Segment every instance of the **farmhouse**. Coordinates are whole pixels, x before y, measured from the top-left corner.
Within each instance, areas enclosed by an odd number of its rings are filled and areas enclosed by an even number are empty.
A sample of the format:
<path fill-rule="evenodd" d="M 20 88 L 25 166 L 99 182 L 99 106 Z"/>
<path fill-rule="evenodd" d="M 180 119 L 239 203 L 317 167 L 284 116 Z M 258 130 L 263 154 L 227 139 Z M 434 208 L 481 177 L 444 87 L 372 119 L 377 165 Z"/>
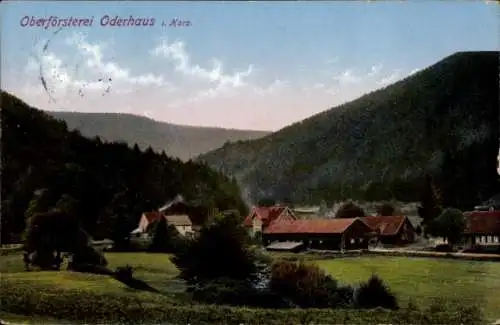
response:
<path fill-rule="evenodd" d="M 192 235 L 193 231 L 192 221 L 187 214 L 177 214 L 167 215 L 162 212 L 146 212 L 142 214 L 139 223 L 138 227 L 131 233 L 137 235 L 146 234 L 149 228 L 153 223 L 158 222 L 163 218 L 165 218 L 168 225 L 173 225 L 181 235 Z"/>
<path fill-rule="evenodd" d="M 465 227 L 464 235 L 470 246 L 479 243 L 485 243 L 500 242 L 500 210 L 492 211 L 479 211 L 465 212 L 464 215 L 466 222 L 466 229 Z"/>
<path fill-rule="evenodd" d="M 263 241 L 265 245 L 269 245 L 275 242 L 296 242 L 303 243 L 304 247 L 313 249 L 336 250 L 358 249 L 367 248 L 369 239 L 373 234 L 373 230 L 359 218 L 352 218 L 350 219 L 336 219 L 290 220 L 280 220 L 276 219 L 263 229 Z"/>
<path fill-rule="evenodd" d="M 139 224 L 137 229 L 132 232 L 134 233 L 146 233 L 150 225 L 157 221 L 160 221 L 164 216 L 163 212 L 159 212 L 153 211 L 155 212 L 146 212 L 142 214 L 140 219 Z"/>
<path fill-rule="evenodd" d="M 277 221 L 278 222 L 285 221 L 296 220 L 297 218 L 291 209 L 285 206 L 277 206 L 265 207 L 253 207 L 250 213 L 244 220 L 244 225 L 249 231 L 253 235 L 260 233 L 273 222 Z"/>
<path fill-rule="evenodd" d="M 193 233 L 192 223 L 189 217 L 190 216 L 183 214 L 185 215 L 167 215 L 165 216 L 168 225 L 173 225 L 180 234 L 184 236 L 188 235 L 192 237 Z"/>
<path fill-rule="evenodd" d="M 376 232 L 379 242 L 390 245 L 403 245 L 414 242 L 417 236 L 415 229 L 408 217 L 404 216 L 368 216 L 361 219 Z"/>

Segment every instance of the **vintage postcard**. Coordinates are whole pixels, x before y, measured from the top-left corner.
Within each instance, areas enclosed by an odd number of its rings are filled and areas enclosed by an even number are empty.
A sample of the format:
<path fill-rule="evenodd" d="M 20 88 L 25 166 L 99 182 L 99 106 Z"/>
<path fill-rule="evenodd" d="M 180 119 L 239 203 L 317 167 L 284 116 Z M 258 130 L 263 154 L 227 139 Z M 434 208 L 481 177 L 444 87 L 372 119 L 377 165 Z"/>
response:
<path fill-rule="evenodd" d="M 242 324 L 246 325 L 361 324 L 500 324 L 500 26 L 498 1 L 383 1 L 2 1 L 1 6 L 1 147 L 0 324 Z"/>

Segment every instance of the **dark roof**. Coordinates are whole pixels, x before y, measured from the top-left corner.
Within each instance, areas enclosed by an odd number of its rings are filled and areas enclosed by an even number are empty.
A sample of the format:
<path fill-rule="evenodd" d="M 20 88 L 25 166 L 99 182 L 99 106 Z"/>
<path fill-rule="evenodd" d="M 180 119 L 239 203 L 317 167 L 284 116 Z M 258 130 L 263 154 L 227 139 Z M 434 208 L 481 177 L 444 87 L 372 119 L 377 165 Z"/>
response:
<path fill-rule="evenodd" d="M 267 226 L 284 212 L 288 208 L 285 206 L 273 206 L 269 207 L 254 207 L 248 216 L 245 218 L 244 223 L 245 226 L 252 226 L 252 216 L 255 214 L 258 220 L 262 221 L 263 225 Z"/>
<path fill-rule="evenodd" d="M 264 230 L 264 234 L 336 234 L 342 234 L 355 222 L 360 219 L 356 218 L 343 218 L 341 219 L 324 219 L 302 220 L 298 220 L 277 222 L 273 222 Z"/>
<path fill-rule="evenodd" d="M 386 236 L 392 236 L 397 234 L 406 220 L 408 220 L 407 216 L 367 216 L 367 217 L 360 218 L 371 228 L 379 233 L 379 235 Z M 409 224 L 413 226 L 410 221 Z"/>
<path fill-rule="evenodd" d="M 488 234 L 494 234 L 492 233 L 500 234 L 500 211 L 472 211 L 470 212 L 465 212 L 464 215 L 466 219 L 466 226 L 465 233 Z"/>

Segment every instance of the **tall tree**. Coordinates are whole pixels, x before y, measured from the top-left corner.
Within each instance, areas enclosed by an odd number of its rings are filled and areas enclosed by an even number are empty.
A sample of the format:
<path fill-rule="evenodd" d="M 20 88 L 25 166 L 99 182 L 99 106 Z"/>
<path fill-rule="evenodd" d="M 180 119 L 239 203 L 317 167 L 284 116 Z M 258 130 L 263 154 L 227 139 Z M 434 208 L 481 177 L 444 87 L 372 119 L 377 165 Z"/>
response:
<path fill-rule="evenodd" d="M 423 219 L 422 224 L 425 226 L 440 215 L 442 211 L 442 200 L 440 192 L 435 184 L 432 175 L 426 175 L 423 188 L 421 197 L 420 206 L 418 209 L 419 216 Z"/>

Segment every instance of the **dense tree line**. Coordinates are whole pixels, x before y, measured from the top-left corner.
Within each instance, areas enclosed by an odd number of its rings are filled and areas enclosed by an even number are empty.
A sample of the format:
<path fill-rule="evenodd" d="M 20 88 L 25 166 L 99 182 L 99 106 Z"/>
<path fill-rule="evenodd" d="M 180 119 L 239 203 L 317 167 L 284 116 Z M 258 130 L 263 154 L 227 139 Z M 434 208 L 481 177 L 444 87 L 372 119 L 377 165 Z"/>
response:
<path fill-rule="evenodd" d="M 1 243 L 19 242 L 26 227 L 26 221 L 34 212 L 46 212 L 62 204 L 79 220 L 83 229 L 96 239 L 109 238 L 119 241 L 134 228 L 143 212 L 155 210 L 178 194 L 207 211 L 234 209 L 245 214 L 247 208 L 241 198 L 240 191 L 236 182 L 209 168 L 205 164 L 191 161 L 185 163 L 167 156 L 164 152 L 156 153 L 150 148 L 142 152 L 136 144 L 132 149 L 126 143 L 107 143 L 98 138 L 90 139 L 81 136 L 78 131 L 68 131 L 65 123 L 29 106 L 18 98 L 2 91 L 1 97 L 2 109 L 2 157 L 2 212 Z"/>
<path fill-rule="evenodd" d="M 288 196 L 296 203 L 319 204 L 323 199 L 331 202 L 352 199 L 376 201 L 395 199 L 399 201 L 417 201 L 426 185 L 426 174 L 432 174 L 443 192 L 444 204 L 466 210 L 500 191 L 497 170 L 497 158 L 499 147 L 499 97 L 498 52 L 462 52 L 450 56 L 422 71 L 396 83 L 289 126 L 264 138 L 234 143 L 200 157 L 212 166 L 238 178 L 255 200 L 264 193 L 279 201 Z"/>

